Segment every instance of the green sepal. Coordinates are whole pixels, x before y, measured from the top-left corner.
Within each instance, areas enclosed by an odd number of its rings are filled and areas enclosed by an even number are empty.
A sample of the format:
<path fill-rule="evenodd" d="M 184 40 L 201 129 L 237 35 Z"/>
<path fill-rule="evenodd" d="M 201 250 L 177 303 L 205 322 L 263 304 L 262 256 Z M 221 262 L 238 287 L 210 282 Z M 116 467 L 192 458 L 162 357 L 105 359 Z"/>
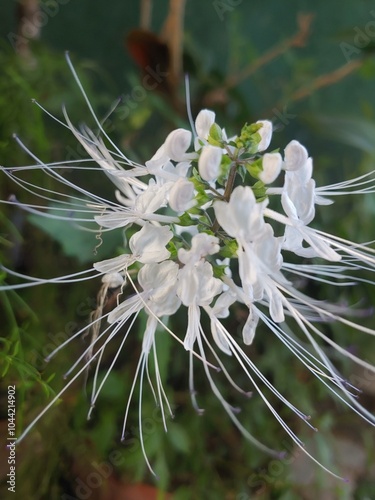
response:
<path fill-rule="evenodd" d="M 166 247 L 167 249 L 170 253 L 170 259 L 175 259 L 177 258 L 178 250 L 176 245 L 172 239 L 167 245 Z"/>
<path fill-rule="evenodd" d="M 231 258 L 237 255 L 238 245 L 237 241 L 234 239 L 229 239 L 225 240 L 224 245 L 220 250 L 220 256 L 224 258 Z"/>
<path fill-rule="evenodd" d="M 256 198 L 257 202 L 259 202 L 264 201 L 267 197 L 267 192 L 266 194 L 267 189 L 265 184 L 261 181 L 257 181 L 252 187 L 252 189 Z"/>
<path fill-rule="evenodd" d="M 222 147 L 223 145 L 222 131 L 220 127 L 215 123 L 213 123 L 210 128 L 209 135 L 207 139 L 208 143 L 214 146 Z"/>
<path fill-rule="evenodd" d="M 197 169 L 194 168 L 192 173 L 193 177 L 189 178 L 189 181 L 193 183 L 194 187 L 197 192 L 195 199 L 198 203 L 191 209 L 187 212 L 196 214 L 200 212 L 200 207 L 207 203 L 207 202 L 211 200 L 211 196 L 206 193 L 207 186 L 208 188 L 208 183 L 203 180 L 200 176 Z"/>
<path fill-rule="evenodd" d="M 213 270 L 213 274 L 215 278 L 221 279 L 225 274 L 225 270 L 226 270 L 228 266 L 224 265 L 214 265 L 212 266 Z"/>
<path fill-rule="evenodd" d="M 184 212 L 180 217 L 179 215 L 179 220 L 178 225 L 186 227 L 187 226 L 189 226 L 196 225 L 196 221 L 193 219 L 191 217 L 188 212 Z"/>
<path fill-rule="evenodd" d="M 198 170 L 197 168 L 193 168 L 192 175 L 188 180 L 194 184 L 195 191 L 196 190 L 199 192 L 204 192 L 208 184 L 207 182 L 203 180 L 199 174 Z"/>
<path fill-rule="evenodd" d="M 258 179 L 259 179 L 259 175 L 263 170 L 262 161 L 262 157 L 261 157 L 256 160 L 250 163 L 246 163 L 246 166 L 245 164 L 246 169 L 253 178 Z"/>
<path fill-rule="evenodd" d="M 204 191 L 198 191 L 197 196 L 196 194 L 195 200 L 197 201 L 197 205 L 194 207 L 192 208 L 200 208 L 201 207 L 211 200 L 211 197 Z"/>
<path fill-rule="evenodd" d="M 257 152 L 258 146 L 261 140 L 261 136 L 258 132 L 262 125 L 263 124 L 258 124 L 254 123 L 249 125 L 246 123 L 242 129 L 239 137 L 235 138 L 235 146 L 239 149 L 244 149 L 248 153 L 253 154 Z"/>
<path fill-rule="evenodd" d="M 222 155 L 222 158 L 219 171 L 219 175 L 217 181 L 220 185 L 225 186 L 226 181 L 228 177 L 229 171 L 232 164 L 232 161 L 226 154 Z"/>
<path fill-rule="evenodd" d="M 242 182 L 246 181 L 245 180 L 247 169 L 244 165 L 239 165 L 238 169 L 237 167 L 237 172 L 241 178 Z"/>

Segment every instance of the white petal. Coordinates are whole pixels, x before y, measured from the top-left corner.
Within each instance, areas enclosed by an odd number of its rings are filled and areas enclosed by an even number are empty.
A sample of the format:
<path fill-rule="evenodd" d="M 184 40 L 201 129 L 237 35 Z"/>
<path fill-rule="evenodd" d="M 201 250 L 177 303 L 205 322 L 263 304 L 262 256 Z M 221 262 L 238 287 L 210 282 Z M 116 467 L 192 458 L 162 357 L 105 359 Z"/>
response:
<path fill-rule="evenodd" d="M 175 161 L 182 161 L 186 152 L 190 145 L 192 135 L 190 131 L 181 128 L 173 131 L 168 135 L 166 139 L 164 144 L 166 153 L 169 158 Z"/>
<path fill-rule="evenodd" d="M 281 170 L 282 164 L 282 156 L 278 153 L 265 153 L 262 161 L 263 171 L 259 175 L 259 179 L 265 184 L 272 183 L 278 176 Z"/>
<path fill-rule="evenodd" d="M 212 336 L 216 344 L 220 349 L 222 351 L 228 355 L 232 356 L 232 353 L 230 349 L 230 345 L 224 334 L 222 333 L 221 329 L 216 326 L 218 322 L 215 318 L 211 318 L 211 330 Z"/>
<path fill-rule="evenodd" d="M 170 256 L 170 252 L 165 247 L 168 242 L 172 239 L 173 233 L 165 226 L 161 227 L 146 223 L 141 230 L 134 234 L 129 241 L 129 246 L 132 252 L 138 261 L 144 263 L 159 262 L 166 259 Z"/>
<path fill-rule="evenodd" d="M 164 143 L 163 145 L 159 147 L 159 148 L 150 160 L 146 161 L 145 165 L 151 174 L 153 174 L 157 172 L 168 160 L 169 159 L 166 150 Z"/>
<path fill-rule="evenodd" d="M 143 335 L 142 348 L 142 352 L 146 354 L 148 354 L 149 353 L 154 342 L 156 329 L 158 325 L 158 322 L 156 318 L 152 316 L 149 316 L 147 321 L 145 330 Z"/>
<path fill-rule="evenodd" d="M 194 264 L 200 261 L 204 257 L 208 255 L 212 255 L 220 251 L 219 240 L 217 237 L 204 233 L 200 233 L 193 236 L 190 250 L 182 249 L 184 248 L 179 249 L 178 254 L 179 261 L 185 264 Z"/>
<path fill-rule="evenodd" d="M 200 312 L 199 307 L 193 305 L 188 308 L 188 325 L 187 330 L 184 341 L 184 345 L 185 349 L 190 351 L 192 350 L 196 339 L 199 334 Z"/>
<path fill-rule="evenodd" d="M 306 162 L 308 158 L 308 154 L 306 148 L 297 141 L 293 139 L 286 147 L 284 151 L 284 159 L 285 163 L 284 166 L 285 170 L 289 170 L 293 171 L 303 167 Z"/>
<path fill-rule="evenodd" d="M 179 178 L 173 185 L 169 192 L 169 205 L 174 211 L 178 212 L 184 212 L 189 209 L 195 204 L 194 197 L 194 184 L 191 182 L 183 178 Z"/>
<path fill-rule="evenodd" d="M 267 290 L 269 297 L 269 310 L 271 318 L 277 323 L 283 322 L 285 319 L 283 307 L 282 294 L 278 291 L 276 287 L 272 290 Z"/>
<path fill-rule="evenodd" d="M 215 112 L 205 109 L 200 111 L 196 118 L 195 125 L 196 130 L 198 137 L 206 140 L 209 134 L 210 128 L 215 121 Z"/>
<path fill-rule="evenodd" d="M 191 270 L 190 266 L 184 266 L 179 272 L 178 276 L 178 280 L 177 293 L 181 300 L 184 305 L 188 307 L 189 306 L 196 303 L 197 293 L 198 295 L 199 279 L 197 273 Z"/>
<path fill-rule="evenodd" d="M 111 272 L 111 273 L 106 274 L 102 277 L 102 281 L 104 284 L 108 284 L 109 288 L 117 288 L 123 285 L 124 281 L 124 278 L 120 273 L 116 272 L 115 273 Z"/>
<path fill-rule="evenodd" d="M 137 221 L 139 218 L 133 210 L 126 209 L 121 211 L 109 212 L 99 216 L 95 216 L 94 219 L 97 223 L 100 226 L 112 229 L 123 227 L 127 225 Z"/>
<path fill-rule="evenodd" d="M 213 271 L 212 267 L 210 263 L 206 261 L 198 264 L 197 271 L 199 278 L 199 288 L 198 293 L 196 299 L 198 304 L 202 306 L 210 304 L 215 296 L 221 292 L 223 287 L 223 284 L 221 280 L 213 277 Z"/>
<path fill-rule="evenodd" d="M 136 312 L 141 310 L 144 306 L 143 302 L 138 295 L 134 295 L 127 299 L 121 303 L 114 309 L 110 313 L 107 319 L 110 324 L 120 321 L 125 322 L 130 316 Z"/>
<path fill-rule="evenodd" d="M 246 345 L 251 345 L 255 336 L 257 326 L 259 321 L 259 317 L 253 307 L 250 307 L 249 314 L 247 320 L 245 324 L 242 332 L 243 338 L 243 340 Z"/>
<path fill-rule="evenodd" d="M 178 265 L 171 261 L 166 261 L 159 264 L 155 263 L 147 264 L 142 267 L 138 274 L 138 282 L 144 291 L 148 291 L 162 287 L 166 286 L 170 288 L 170 287 L 174 285 L 177 278 L 178 270 Z"/>
<path fill-rule="evenodd" d="M 287 216 L 297 221 L 298 221 L 298 215 L 297 210 L 293 202 L 289 196 L 286 190 L 284 190 L 281 197 L 281 202 L 283 209 Z"/>
<path fill-rule="evenodd" d="M 135 201 L 135 208 L 138 214 L 148 214 L 153 213 L 163 206 L 166 206 L 167 202 L 166 194 L 169 187 L 165 185 L 161 186 L 156 184 L 150 184 L 147 188 L 143 193 L 139 194 Z"/>
<path fill-rule="evenodd" d="M 117 273 L 124 270 L 135 261 L 133 254 L 124 254 L 113 258 L 107 259 L 93 264 L 93 267 L 100 272 L 107 274 L 105 275 L 110 275 L 114 273 Z"/>
<path fill-rule="evenodd" d="M 209 182 L 217 178 L 219 174 L 221 161 L 222 157 L 222 150 L 219 148 L 211 145 L 203 146 L 198 162 L 199 173 L 203 180 L 205 180 Z"/>
<path fill-rule="evenodd" d="M 216 301 L 212 309 L 213 314 L 218 318 L 225 318 L 229 316 L 229 308 L 236 300 L 236 295 L 230 290 L 226 292 L 221 294 Z"/>
<path fill-rule="evenodd" d="M 256 238 L 261 231 L 264 224 L 263 212 L 267 202 L 257 203 L 252 189 L 248 186 L 238 186 L 233 191 L 229 203 L 218 201 L 214 203 L 215 214 L 220 225 L 231 237 L 246 239 L 250 240 Z"/>
<path fill-rule="evenodd" d="M 258 146 L 258 150 L 259 152 L 263 151 L 267 149 L 271 141 L 273 128 L 272 122 L 271 122 L 267 120 L 260 120 L 255 123 L 260 124 L 262 124 L 262 127 L 258 130 L 258 134 L 261 136 L 261 140 Z"/>

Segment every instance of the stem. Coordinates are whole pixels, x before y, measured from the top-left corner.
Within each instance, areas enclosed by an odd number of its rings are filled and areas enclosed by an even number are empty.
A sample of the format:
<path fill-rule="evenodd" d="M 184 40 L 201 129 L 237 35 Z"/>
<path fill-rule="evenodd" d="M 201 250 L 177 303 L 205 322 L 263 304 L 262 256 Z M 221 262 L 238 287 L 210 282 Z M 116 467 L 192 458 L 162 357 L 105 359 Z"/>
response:
<path fill-rule="evenodd" d="M 228 177 L 228 179 L 224 194 L 224 199 L 228 202 L 230 198 L 231 192 L 232 194 L 235 179 L 237 171 L 237 167 L 238 165 L 236 161 L 231 167 Z"/>

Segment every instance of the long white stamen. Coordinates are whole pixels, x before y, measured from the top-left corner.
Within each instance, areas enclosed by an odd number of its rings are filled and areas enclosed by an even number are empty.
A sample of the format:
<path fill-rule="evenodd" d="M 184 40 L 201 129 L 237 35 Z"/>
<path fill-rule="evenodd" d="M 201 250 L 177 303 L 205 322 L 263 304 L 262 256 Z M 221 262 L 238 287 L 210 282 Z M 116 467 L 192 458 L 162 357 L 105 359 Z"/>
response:
<path fill-rule="evenodd" d="M 89 100 L 76 72 L 72 63 L 68 52 L 65 53 L 67 62 L 75 80 L 85 100 L 89 110 L 95 121 L 99 129 L 103 135 L 110 143 L 114 149 L 130 164 L 128 165 L 133 165 L 133 162 L 123 154 L 107 134 L 103 128 L 96 115 Z"/>

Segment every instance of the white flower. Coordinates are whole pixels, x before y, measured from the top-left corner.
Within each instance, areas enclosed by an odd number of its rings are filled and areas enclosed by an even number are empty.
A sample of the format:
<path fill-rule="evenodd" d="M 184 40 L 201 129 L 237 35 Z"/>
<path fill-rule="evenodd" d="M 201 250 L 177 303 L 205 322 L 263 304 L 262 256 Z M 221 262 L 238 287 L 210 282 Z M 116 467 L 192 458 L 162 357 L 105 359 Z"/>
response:
<path fill-rule="evenodd" d="M 209 182 L 215 180 L 219 175 L 221 161 L 222 157 L 222 153 L 221 149 L 215 146 L 207 145 L 202 148 L 202 150 L 198 162 L 198 166 L 200 175 L 203 179 Z"/>
<path fill-rule="evenodd" d="M 94 216 L 94 218 L 98 225 L 108 228 L 113 229 L 127 226 L 134 223 L 141 225 L 146 221 L 155 221 L 167 223 L 170 222 L 177 222 L 177 218 L 154 213 L 161 208 L 166 206 L 167 202 L 167 195 L 170 185 L 159 186 L 152 182 L 139 194 L 135 195 L 134 199 L 130 202 L 128 207 L 121 206 L 113 207 L 109 206 L 104 208 L 104 214 Z M 119 201 L 125 205 L 123 196 Z"/>
<path fill-rule="evenodd" d="M 294 171 L 302 168 L 305 164 L 308 158 L 308 154 L 306 148 L 297 141 L 293 139 L 286 147 L 284 151 L 284 166 L 285 170 L 290 171 Z"/>
<path fill-rule="evenodd" d="M 178 162 L 185 162 L 195 158 L 197 154 L 193 153 L 187 153 L 192 137 L 192 133 L 189 131 L 181 128 L 173 131 L 168 135 L 164 143 L 156 152 L 152 158 L 145 163 L 146 166 L 149 173 L 154 174 L 158 174 L 165 164 L 172 160 Z"/>
<path fill-rule="evenodd" d="M 374 281 L 362 277 L 356 279 L 357 273 L 375 271 L 375 252 L 369 244 L 357 244 L 311 227 L 315 214 L 315 205 L 330 204 L 334 196 L 375 193 L 375 171 L 352 180 L 317 188 L 313 176 L 312 161 L 305 148 L 296 140 L 286 146 L 283 164 L 280 153 L 259 154 L 268 148 L 272 135 L 272 123 L 266 120 L 256 122 L 262 125 L 258 132 L 261 139 L 256 153 L 242 144 L 240 150 L 221 133 L 223 149 L 208 145 L 209 130 L 215 122 L 215 113 L 204 109 L 197 116 L 195 126 L 197 137 L 191 145 L 192 132 L 182 129 L 173 130 L 152 158 L 143 166 L 128 159 L 109 138 L 95 117 L 103 139 L 86 128 L 76 129 L 65 114 L 69 128 L 98 167 L 114 184 L 116 201 L 106 200 L 65 179 L 59 168 L 76 167 L 76 162 L 46 164 L 32 155 L 37 164 L 26 168 L 37 168 L 65 187 L 59 195 L 58 188 L 51 191 L 23 179 L 20 173 L 25 167 L 1 167 L 2 173 L 44 200 L 59 196 L 52 207 L 22 204 L 14 197 L 2 202 L 51 219 L 80 225 L 104 239 L 107 231 L 120 229 L 124 233 L 124 254 L 97 262 L 88 270 L 51 279 L 32 278 L 10 270 L 0 263 L 0 269 L 17 278 L 17 283 L 0 285 L 1 292 L 48 283 L 62 284 L 102 277 L 98 302 L 89 326 L 78 331 L 49 355 L 48 359 L 70 342 L 91 331 L 91 343 L 67 372 L 66 377 L 76 371 L 68 383 L 25 430 L 21 439 L 74 381 L 95 363 L 89 416 L 129 335 L 133 335 L 136 325 L 144 325 L 140 353 L 126 408 L 122 433 L 124 438 L 130 402 L 138 379 L 140 390 L 140 440 L 143 454 L 150 469 L 142 433 L 142 388 L 145 374 L 150 383 L 166 429 L 166 411 L 172 413 L 162 382 L 158 363 L 157 344 L 160 335 L 169 335 L 188 351 L 188 367 L 181 366 L 181 373 L 187 373 L 193 407 L 200 413 L 194 385 L 194 359 L 201 364 L 210 386 L 231 419 L 245 437 L 261 449 L 281 459 L 280 454 L 262 444 L 246 430 L 237 416 L 237 410 L 226 401 L 215 381 L 215 372 L 220 370 L 232 388 L 244 397 L 255 391 L 297 446 L 310 456 L 299 439 L 267 398 L 269 391 L 308 425 L 308 418 L 279 391 L 262 373 L 250 355 L 240 345 L 257 343 L 256 330 L 263 326 L 268 349 L 274 349 L 275 340 L 285 347 L 336 396 L 370 423 L 375 425 L 375 417 L 354 397 L 355 388 L 347 383 L 334 364 L 339 354 L 373 373 L 375 368 L 325 332 L 322 322 L 336 322 L 356 332 L 375 337 L 375 329 L 348 318 L 348 308 L 330 304 L 305 295 L 296 285 L 301 277 L 309 282 L 346 287 L 362 280 L 373 285 Z M 283 167 L 284 183 L 282 187 L 259 186 L 245 172 L 260 156 L 263 168 L 258 177 L 265 184 L 273 183 Z M 240 388 L 222 359 L 223 354 L 232 357 L 243 371 L 249 387 Z M 102 354 L 116 335 L 120 337 L 118 350 L 100 378 Z M 223 153 L 230 159 L 230 172 L 224 186 L 217 181 Z M 109 313 L 103 313 L 109 288 L 119 291 L 116 305 Z M 186 333 L 174 332 L 172 318 L 177 312 L 187 319 Z M 233 311 L 241 311 L 240 326 L 235 315 L 231 321 L 236 327 L 229 332 L 222 321 Z M 269 208 L 268 197 L 279 197 L 270 207 L 283 207 L 280 211 Z M 242 327 L 242 342 L 237 342 L 237 326 Z M 197 163 L 203 182 L 193 173 Z M 209 338 L 205 330 L 205 319 L 209 324 Z M 179 213 L 180 217 L 169 215 L 171 209 Z M 75 191 L 68 199 L 66 189 Z M 135 233 L 133 223 L 141 227 Z M 141 314 L 143 321 L 135 322 Z M 308 259 L 320 257 L 318 262 Z M 27 148 L 16 138 L 26 152 Z"/>
<path fill-rule="evenodd" d="M 214 297 L 222 291 L 223 283 L 218 279 L 213 277 L 213 270 L 211 265 L 206 261 L 200 261 L 193 265 L 186 265 L 179 271 L 178 278 L 177 294 L 183 304 L 189 309 L 188 314 L 188 327 L 184 342 L 185 349 L 192 350 L 194 342 L 199 334 L 199 316 L 200 318 L 199 306 L 206 306 L 210 305 Z"/>
<path fill-rule="evenodd" d="M 242 331 L 243 340 L 246 345 L 251 345 L 254 339 L 256 331 L 259 321 L 259 316 L 256 311 L 256 309 L 252 306 L 250 306 L 249 311 L 249 313 L 245 324 Z"/>
<path fill-rule="evenodd" d="M 233 355 L 228 341 L 220 328 L 218 328 L 218 318 L 225 318 L 229 316 L 229 307 L 236 302 L 237 298 L 236 294 L 229 290 L 220 295 L 215 302 L 214 306 L 210 307 L 205 306 L 205 311 L 208 313 L 211 320 L 210 325 L 213 338 L 217 346 L 224 352 L 228 355 Z"/>
<path fill-rule="evenodd" d="M 173 183 L 169 191 L 169 205 L 171 209 L 179 213 L 184 212 L 191 208 L 195 205 L 194 196 L 194 184 L 186 179 L 180 178 L 174 183 Z"/>
<path fill-rule="evenodd" d="M 262 126 L 258 131 L 259 136 L 260 135 L 261 139 L 260 143 L 258 145 L 258 151 L 261 152 L 265 150 L 269 147 L 272 137 L 273 127 L 272 122 L 271 122 L 267 120 L 259 120 L 255 123 L 263 125 Z"/>
<path fill-rule="evenodd" d="M 183 129 L 177 129 L 169 134 L 164 144 L 165 148 L 166 155 L 172 160 L 177 161 L 183 161 L 185 153 L 189 147 L 191 142 L 192 134 L 190 131 Z"/>
<path fill-rule="evenodd" d="M 144 264 L 166 260 L 170 256 L 170 252 L 165 248 L 166 244 L 172 239 L 173 233 L 166 227 L 162 227 L 154 226 L 149 223 L 145 223 L 141 230 L 134 234 L 129 241 L 129 247 L 132 253 L 121 255 L 117 257 L 103 261 L 94 264 L 94 268 L 103 273 L 115 273 L 126 269 L 132 264 L 137 261 Z"/>
<path fill-rule="evenodd" d="M 262 231 L 264 223 L 264 218 L 263 214 L 267 201 L 257 203 L 255 196 L 251 188 L 247 186 L 238 186 L 233 191 L 228 203 L 221 201 L 215 201 L 214 206 L 215 214 L 221 227 L 225 230 L 227 234 L 241 241 L 246 238 L 255 239 Z"/>
<path fill-rule="evenodd" d="M 170 255 L 170 252 L 165 247 L 168 242 L 172 239 L 173 233 L 166 227 L 162 227 L 154 226 L 148 223 L 146 223 L 141 230 L 134 234 L 129 241 L 129 247 L 136 259 L 138 261 L 144 264 L 155 262 L 160 262 L 167 259 Z"/>
<path fill-rule="evenodd" d="M 263 157 L 262 165 L 263 169 L 259 174 L 259 178 L 263 183 L 268 184 L 272 183 L 278 176 L 281 170 L 282 164 L 282 156 L 278 153 L 266 153 Z"/>
<path fill-rule="evenodd" d="M 199 262 L 205 257 L 209 255 L 213 255 L 220 250 L 219 242 L 218 238 L 208 234 L 204 233 L 200 233 L 193 236 L 191 243 L 191 247 L 188 251 L 182 248 L 178 250 L 178 257 L 181 262 L 186 265 L 193 265 Z"/>
<path fill-rule="evenodd" d="M 195 127 L 198 138 L 206 140 L 209 134 L 211 126 L 215 123 L 215 113 L 209 110 L 205 109 L 199 112 L 196 118 L 195 123 Z"/>
<path fill-rule="evenodd" d="M 109 323 L 121 322 L 125 322 L 128 317 L 129 311 L 134 312 L 134 304 L 137 303 L 136 310 L 144 309 L 148 315 L 154 315 L 159 316 L 175 314 L 181 303 L 176 294 L 176 283 L 178 271 L 178 265 L 172 262 L 167 261 L 159 264 L 155 263 L 147 264 L 141 268 L 138 274 L 138 282 L 143 291 L 119 304 L 108 316 Z"/>

